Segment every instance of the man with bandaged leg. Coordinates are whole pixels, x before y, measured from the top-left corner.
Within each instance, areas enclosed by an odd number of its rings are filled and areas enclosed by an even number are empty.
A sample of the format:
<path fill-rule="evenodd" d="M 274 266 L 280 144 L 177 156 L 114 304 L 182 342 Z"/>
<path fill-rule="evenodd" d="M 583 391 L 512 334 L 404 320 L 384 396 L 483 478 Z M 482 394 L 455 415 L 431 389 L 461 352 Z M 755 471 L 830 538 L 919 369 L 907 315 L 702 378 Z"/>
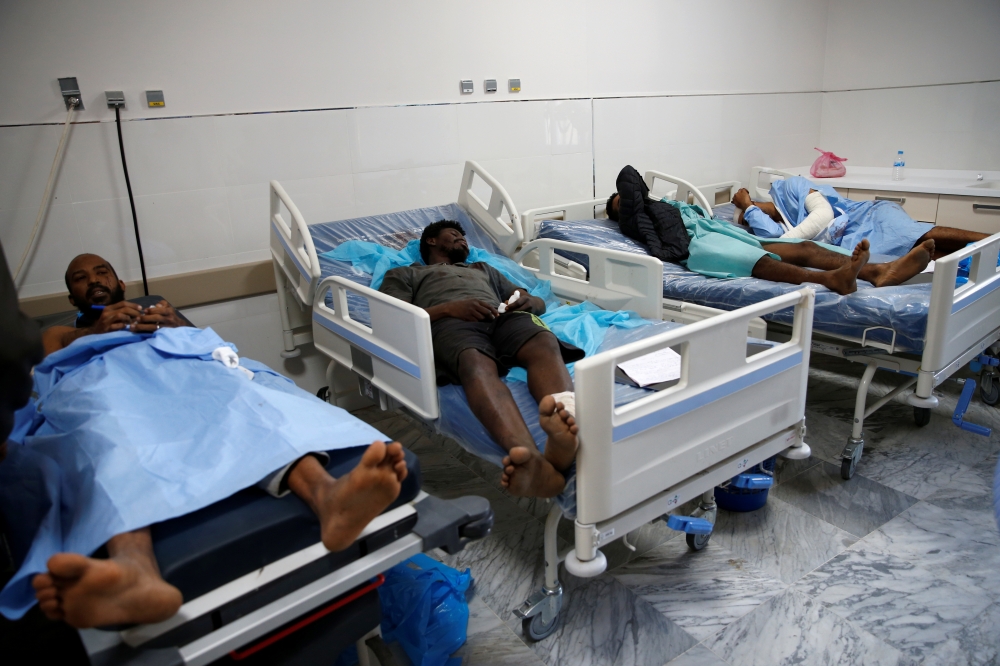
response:
<path fill-rule="evenodd" d="M 497 443 L 509 454 L 503 460 L 502 484 L 516 496 L 555 497 L 567 483 L 564 475 L 575 459 L 577 447 L 573 385 L 565 364 L 584 358 L 583 350 L 559 340 L 537 317 L 545 312 L 545 302 L 512 283 L 485 262 L 466 264 L 470 249 L 460 223 L 446 220 L 430 224 L 423 232 L 419 249 L 426 265 L 403 266 L 388 271 L 378 291 L 425 309 L 430 316 L 434 356 L 439 384 L 461 384 L 472 411 Z M 503 378 L 513 366 L 526 367 L 529 391 L 539 404 L 540 424 L 548 436 L 544 454 L 539 451 Z"/>

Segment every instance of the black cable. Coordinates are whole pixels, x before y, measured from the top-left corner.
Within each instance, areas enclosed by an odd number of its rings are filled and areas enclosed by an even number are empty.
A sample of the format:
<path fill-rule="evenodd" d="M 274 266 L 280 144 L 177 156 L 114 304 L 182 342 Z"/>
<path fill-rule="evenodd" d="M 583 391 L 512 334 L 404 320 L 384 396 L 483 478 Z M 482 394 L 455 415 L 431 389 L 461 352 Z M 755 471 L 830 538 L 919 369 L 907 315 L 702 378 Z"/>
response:
<path fill-rule="evenodd" d="M 149 292 L 143 253 L 141 245 L 139 229 L 133 195 L 127 168 L 120 117 L 120 107 L 115 106 L 116 121 L 122 164 L 128 192 L 134 226 L 135 235 L 139 257 L 143 283 L 144 295 L 148 296 Z"/>

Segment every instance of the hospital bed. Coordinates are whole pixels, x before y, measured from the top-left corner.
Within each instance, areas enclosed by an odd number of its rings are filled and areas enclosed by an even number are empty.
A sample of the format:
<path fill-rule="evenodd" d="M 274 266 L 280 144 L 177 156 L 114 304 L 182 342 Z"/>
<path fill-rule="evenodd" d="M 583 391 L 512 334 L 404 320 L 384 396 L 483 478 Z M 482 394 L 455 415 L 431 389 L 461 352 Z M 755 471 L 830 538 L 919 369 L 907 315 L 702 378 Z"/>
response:
<path fill-rule="evenodd" d="M 918 426 L 926 425 L 938 401 L 931 390 L 972 362 L 983 364 L 986 372 L 991 372 L 989 353 L 996 357 L 1000 326 L 1000 275 L 995 268 L 1000 241 L 998 234 L 937 261 L 931 284 L 919 284 L 921 276 L 911 284 L 877 289 L 869 287 L 845 297 L 823 290 L 817 294 L 812 351 L 866 364 L 857 392 L 852 430 L 842 455 L 841 476 L 846 479 L 852 478 L 864 447 L 864 419 L 900 394 L 913 389 L 907 397 Z M 615 224 L 598 220 L 606 200 L 594 200 L 527 210 L 522 216 L 522 236 L 527 240 L 543 237 L 645 253 L 642 247 L 619 233 Z M 700 276 L 679 266 L 667 265 L 664 269 L 664 310 L 679 308 L 678 301 L 690 301 L 715 308 L 732 309 L 798 288 L 749 278 L 721 280 Z M 643 177 L 653 196 L 698 203 L 711 217 L 714 209 L 708 198 L 723 202 L 740 187 L 736 180 L 700 186 L 667 174 L 648 170 Z M 877 369 L 891 370 L 907 377 L 902 384 L 869 406 L 867 396 L 872 379 Z M 782 341 L 789 336 L 788 312 L 768 316 L 768 338 Z M 790 174 L 755 166 L 751 182 L 753 199 L 769 199 L 766 189 L 759 186 L 760 177 L 784 177 Z M 956 287 L 957 263 L 970 256 L 972 260 L 969 283 Z M 963 422 L 957 411 L 955 424 L 980 433 L 983 428 Z M 971 394 L 963 398 L 966 407 Z"/>
<path fill-rule="evenodd" d="M 568 553 L 558 553 L 557 528 L 564 511 L 554 502 L 546 521 L 544 541 L 545 585 L 515 610 L 529 639 L 540 639 L 555 630 L 563 599 L 557 568 L 561 560 L 573 576 L 597 576 L 607 567 L 601 547 L 658 518 L 687 533 L 688 544 L 697 550 L 706 546 L 716 514 L 713 490 L 718 484 L 755 482 L 745 472 L 778 453 L 794 458 L 809 457 L 809 447 L 804 442 L 804 410 L 814 291 L 805 289 L 686 326 L 661 322 L 661 263 L 656 258 L 597 248 L 586 248 L 590 268 L 585 280 L 557 273 L 555 253 L 575 246 L 558 240 L 535 240 L 512 254 L 522 265 L 550 283 L 557 298 L 574 303 L 589 300 L 606 309 L 629 309 L 659 323 L 640 328 L 639 339 L 577 362 L 575 385 L 581 448 L 576 462 L 574 544 Z M 475 452 L 476 443 L 462 433 L 479 427 L 457 386 L 436 387 L 429 318 L 424 310 L 369 288 L 370 278 L 353 271 L 349 264 L 323 259 L 320 254 L 346 240 L 363 239 L 398 246 L 419 235 L 425 225 L 446 215 L 463 223 L 471 245 L 495 251 L 512 251 L 521 241 L 518 213 L 503 189 L 473 161 L 465 166 L 457 205 L 307 226 L 294 204 L 276 181 L 271 183 L 272 249 L 288 324 L 312 320 L 311 332 L 286 329 L 285 346 L 311 338 L 317 349 L 332 359 L 328 377 L 338 365 L 356 375 L 362 391 L 387 410 L 400 405 Z M 614 381 L 617 364 L 668 347 L 681 354 L 681 378 L 659 392 L 633 388 Z M 763 314 L 789 308 L 795 311 L 790 339 L 781 344 L 748 345 L 748 332 Z M 509 382 L 528 427 L 537 429 L 537 408 L 522 382 Z M 475 177 L 492 187 L 489 207 L 471 189 Z M 692 516 L 667 515 L 692 499 L 700 500 Z M 534 253 L 535 268 L 528 268 L 522 260 Z M 281 204 L 292 217 L 289 223 L 281 216 Z M 454 424 L 459 413 L 465 413 L 465 424 Z M 506 219 L 499 218 L 501 207 L 510 213 Z"/>
<path fill-rule="evenodd" d="M 446 501 L 422 493 L 419 461 L 410 451 L 405 451 L 409 474 L 396 501 L 368 525 L 350 548 L 333 554 L 320 543 L 319 523 L 311 510 L 294 495 L 276 499 L 252 487 L 194 513 L 152 526 L 154 549 L 163 578 L 180 589 L 186 601 L 175 616 L 159 624 L 113 629 L 90 629 L 79 632 L 93 665 L 201 665 L 227 657 L 246 663 L 281 664 L 332 663 L 343 649 L 356 642 L 361 666 L 370 664 L 369 645 L 383 666 L 393 663 L 378 631 L 381 616 L 377 590 L 387 569 L 415 554 L 438 547 L 452 553 L 461 550 L 468 541 L 488 535 L 494 518 L 487 499 L 472 496 Z M 330 452 L 329 472 L 337 478 L 349 472 L 360 461 L 364 446 Z"/>

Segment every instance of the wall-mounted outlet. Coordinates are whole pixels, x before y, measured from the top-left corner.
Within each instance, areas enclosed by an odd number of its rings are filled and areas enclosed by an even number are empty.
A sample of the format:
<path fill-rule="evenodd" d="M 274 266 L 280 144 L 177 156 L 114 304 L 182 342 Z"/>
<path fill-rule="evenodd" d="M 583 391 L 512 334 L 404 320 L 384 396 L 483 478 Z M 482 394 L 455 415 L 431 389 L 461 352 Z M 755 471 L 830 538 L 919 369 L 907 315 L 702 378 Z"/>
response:
<path fill-rule="evenodd" d="M 67 111 L 75 104 L 72 100 L 76 100 L 75 105 L 76 110 L 85 110 L 76 76 L 75 77 L 58 78 L 60 90 L 64 100 Z"/>
<path fill-rule="evenodd" d="M 486 93 L 495 93 L 497 90 L 497 80 L 493 79 L 488 79 L 484 81 L 484 89 Z"/>
<path fill-rule="evenodd" d="M 474 86 L 472 80 L 461 80 L 460 85 L 462 94 L 472 94 L 474 91 Z"/>
<path fill-rule="evenodd" d="M 509 92 L 520 92 L 521 88 L 521 84 L 520 79 L 509 79 L 508 83 L 509 87 Z"/>
<path fill-rule="evenodd" d="M 105 91 L 108 108 L 125 108 L 125 99 L 123 91 Z"/>
<path fill-rule="evenodd" d="M 145 93 L 148 107 L 156 108 L 165 106 L 165 102 L 164 95 L 162 90 L 147 90 Z"/>

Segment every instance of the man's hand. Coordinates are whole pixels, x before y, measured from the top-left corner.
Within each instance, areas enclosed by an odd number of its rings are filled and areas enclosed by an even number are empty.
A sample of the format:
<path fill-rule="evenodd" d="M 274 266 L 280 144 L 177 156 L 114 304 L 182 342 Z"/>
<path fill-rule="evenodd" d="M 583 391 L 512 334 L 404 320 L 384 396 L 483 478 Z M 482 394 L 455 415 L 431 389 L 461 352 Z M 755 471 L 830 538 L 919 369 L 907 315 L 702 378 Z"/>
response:
<path fill-rule="evenodd" d="M 495 307 L 477 299 L 465 299 L 427 308 L 432 322 L 445 317 L 452 317 L 468 322 L 489 321 L 496 318 L 499 314 Z"/>
<path fill-rule="evenodd" d="M 732 202 L 738 209 L 744 210 L 755 203 L 751 199 L 749 192 L 746 188 L 742 188 L 733 196 Z"/>
<path fill-rule="evenodd" d="M 528 294 L 526 290 L 520 290 L 521 295 L 519 299 L 512 304 L 508 304 L 506 310 L 507 312 L 516 311 L 530 311 L 534 309 L 535 304 L 535 299 Z"/>
<path fill-rule="evenodd" d="M 98 334 L 122 330 L 127 328 L 143 314 L 139 305 L 126 301 L 121 302 L 106 306 L 99 317 L 89 329 L 89 333 Z"/>
<path fill-rule="evenodd" d="M 136 333 L 147 333 L 154 332 L 160 328 L 169 328 L 182 327 L 188 325 L 179 316 L 174 308 L 166 300 L 161 300 L 157 304 L 146 309 L 132 325 L 130 330 Z"/>

